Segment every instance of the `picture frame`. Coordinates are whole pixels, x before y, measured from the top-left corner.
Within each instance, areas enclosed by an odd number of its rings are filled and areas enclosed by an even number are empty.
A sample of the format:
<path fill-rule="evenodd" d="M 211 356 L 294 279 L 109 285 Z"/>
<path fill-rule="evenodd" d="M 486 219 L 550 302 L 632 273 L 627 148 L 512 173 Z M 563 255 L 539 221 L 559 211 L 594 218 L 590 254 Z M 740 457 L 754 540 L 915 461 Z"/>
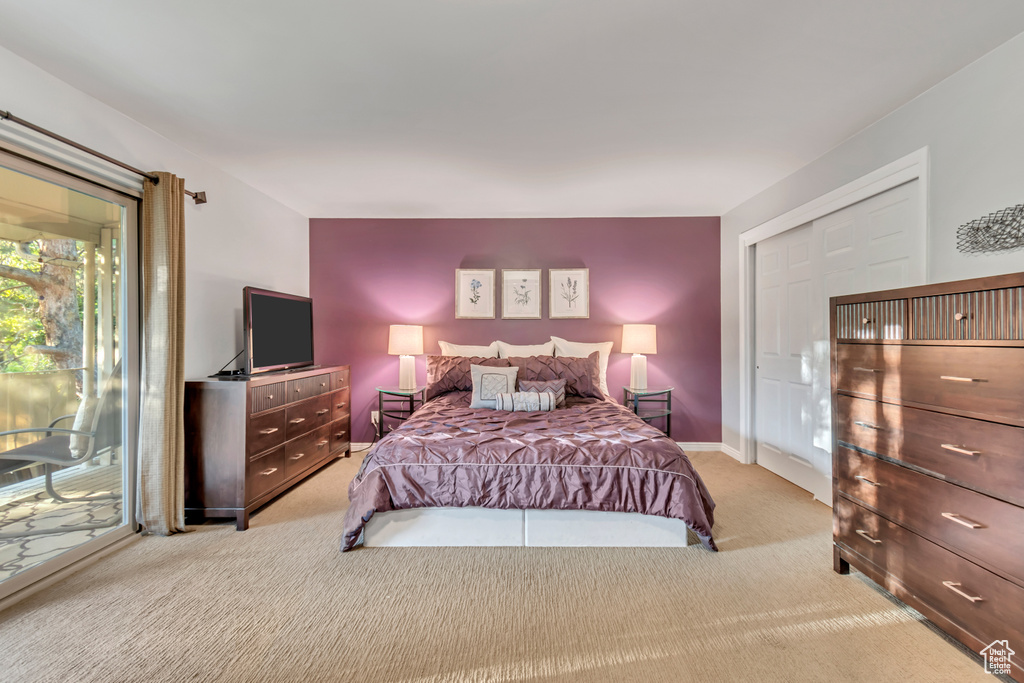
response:
<path fill-rule="evenodd" d="M 456 269 L 455 300 L 455 319 L 495 319 L 495 269 Z"/>
<path fill-rule="evenodd" d="M 549 319 L 589 318 L 589 268 L 574 268 L 570 269 L 549 269 Z"/>
<path fill-rule="evenodd" d="M 502 319 L 542 319 L 542 269 L 502 269 Z"/>

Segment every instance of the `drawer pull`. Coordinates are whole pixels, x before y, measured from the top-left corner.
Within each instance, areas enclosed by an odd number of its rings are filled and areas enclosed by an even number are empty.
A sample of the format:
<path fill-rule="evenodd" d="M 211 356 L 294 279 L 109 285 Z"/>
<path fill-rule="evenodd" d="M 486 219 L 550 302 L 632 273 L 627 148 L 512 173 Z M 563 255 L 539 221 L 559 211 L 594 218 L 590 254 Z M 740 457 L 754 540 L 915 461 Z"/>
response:
<path fill-rule="evenodd" d="M 981 451 L 973 450 L 964 447 L 958 446 L 951 444 L 941 444 L 941 448 L 944 449 L 961 454 L 973 456 L 981 454 Z"/>
<path fill-rule="evenodd" d="M 954 320 L 958 321 L 958 322 L 966 319 L 969 317 L 968 314 L 958 312 L 954 314 Z"/>
<path fill-rule="evenodd" d="M 267 396 L 268 401 L 269 400 L 273 400 L 274 397 L 273 394 L 271 394 Z"/>
<path fill-rule="evenodd" d="M 336 405 L 337 410 L 338 409 L 341 409 L 345 407 L 347 403 L 343 402 Z"/>
<path fill-rule="evenodd" d="M 955 593 L 974 603 L 975 602 L 984 601 L 980 596 L 972 596 L 957 588 L 963 584 L 958 582 L 946 581 L 942 581 L 943 585 Z"/>
<path fill-rule="evenodd" d="M 985 379 L 964 377 L 952 376 L 940 376 L 940 379 L 948 381 L 965 382 L 985 382 Z"/>
<path fill-rule="evenodd" d="M 870 429 L 875 430 L 879 430 L 883 429 L 880 426 L 865 422 L 861 421 L 855 421 L 854 424 L 861 427 Z"/>
<path fill-rule="evenodd" d="M 299 453 L 295 455 L 290 457 L 290 460 L 295 461 L 296 461 L 306 456 L 305 455 L 304 453 Z"/>
<path fill-rule="evenodd" d="M 289 421 L 290 424 L 299 424 L 305 421 L 305 418 L 296 418 Z"/>
<path fill-rule="evenodd" d="M 342 438 L 346 436 L 346 432 L 339 432 L 334 435 L 336 439 L 337 438 Z"/>
<path fill-rule="evenodd" d="M 861 322 L 863 325 L 867 325 L 873 322 L 870 318 L 865 317 L 863 318 L 862 318 Z"/>
<path fill-rule="evenodd" d="M 279 428 L 275 427 L 270 427 L 272 428 L 266 428 L 259 431 L 260 434 L 265 435 L 269 435 L 279 431 Z"/>
<path fill-rule="evenodd" d="M 329 412 L 329 409 L 322 409 L 316 412 L 316 416 L 321 416 Z"/>
<path fill-rule="evenodd" d="M 883 542 L 879 539 L 876 539 L 871 537 L 866 531 L 857 528 L 856 533 L 867 540 L 873 544 L 880 544 Z"/>
<path fill-rule="evenodd" d="M 882 485 L 879 483 L 871 480 L 865 477 L 857 474 L 854 478 L 857 480 L 875 487 L 879 487 Z"/>
<path fill-rule="evenodd" d="M 949 520 L 971 529 L 982 528 L 982 525 L 970 521 L 963 518 L 956 513 L 944 512 L 940 515 Z"/>
<path fill-rule="evenodd" d="M 276 467 L 272 467 L 260 472 L 260 476 L 268 476 L 272 474 L 278 470 L 278 468 Z"/>
<path fill-rule="evenodd" d="M 320 385 L 321 388 L 323 388 L 327 386 L 326 382 L 321 382 Z"/>
<path fill-rule="evenodd" d="M 321 448 L 323 447 L 329 443 L 329 441 L 325 439 L 321 441 L 316 444 L 317 448 Z"/>
<path fill-rule="evenodd" d="M 867 372 L 877 373 L 882 372 L 880 369 L 860 367 L 854 367 L 853 369 L 854 371 Z"/>

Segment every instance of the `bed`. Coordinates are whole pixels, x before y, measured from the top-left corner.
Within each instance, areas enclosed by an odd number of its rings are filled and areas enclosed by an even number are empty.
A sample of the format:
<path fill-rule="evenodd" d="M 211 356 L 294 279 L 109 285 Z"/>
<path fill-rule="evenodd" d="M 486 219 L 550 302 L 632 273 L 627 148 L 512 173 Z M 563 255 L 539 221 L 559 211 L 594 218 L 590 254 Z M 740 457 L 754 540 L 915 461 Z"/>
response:
<path fill-rule="evenodd" d="M 513 412 L 471 407 L 471 393 L 457 381 L 445 385 L 399 427 L 381 440 L 368 454 L 349 488 L 350 506 L 345 517 L 342 550 L 347 551 L 359 544 L 374 545 L 686 545 L 687 529 L 709 550 L 717 550 L 712 534 L 714 502 L 697 472 L 676 442 L 609 398 L 566 396 L 565 405 L 548 412 Z"/>

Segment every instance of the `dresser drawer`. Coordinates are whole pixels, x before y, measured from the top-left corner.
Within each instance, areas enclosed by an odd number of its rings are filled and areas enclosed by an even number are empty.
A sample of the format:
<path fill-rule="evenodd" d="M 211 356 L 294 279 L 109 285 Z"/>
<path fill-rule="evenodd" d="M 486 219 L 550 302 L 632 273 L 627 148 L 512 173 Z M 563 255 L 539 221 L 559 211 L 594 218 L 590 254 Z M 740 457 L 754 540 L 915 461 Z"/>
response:
<path fill-rule="evenodd" d="M 837 438 L 841 441 L 933 472 L 947 479 L 1024 506 L 1024 429 L 1017 427 L 847 396 L 840 394 L 837 398 Z"/>
<path fill-rule="evenodd" d="M 331 453 L 347 450 L 350 446 L 351 439 L 350 428 L 350 421 L 347 417 L 335 422 L 330 425 L 330 449 Z"/>
<path fill-rule="evenodd" d="M 282 409 L 260 415 L 253 416 L 249 419 L 247 429 L 247 451 L 249 455 L 254 455 L 278 445 L 284 442 L 286 433 L 286 411 Z"/>
<path fill-rule="evenodd" d="M 915 471 L 839 446 L 836 473 L 838 490 L 874 509 L 884 516 L 930 539 L 937 540 L 1008 574 L 1024 583 L 1024 508 L 1019 507 Z"/>
<path fill-rule="evenodd" d="M 287 381 L 287 392 L 289 401 L 297 401 L 329 392 L 331 389 L 331 377 L 329 372 L 317 375 Z"/>
<path fill-rule="evenodd" d="M 907 401 L 958 410 L 1021 424 L 1021 408 L 1024 403 L 1024 348 L 874 345 L 839 344 L 837 348 L 837 390 L 885 399 Z"/>
<path fill-rule="evenodd" d="M 841 339 L 872 340 L 898 340 L 905 339 L 906 299 L 885 301 L 877 301 L 839 305 L 836 309 L 836 338 Z"/>
<path fill-rule="evenodd" d="M 329 454 L 329 426 L 324 426 L 306 435 L 289 442 L 285 446 L 285 477 L 289 478 L 323 460 Z"/>
<path fill-rule="evenodd" d="M 247 504 L 274 488 L 285 480 L 285 447 L 281 446 L 267 453 L 250 457 L 247 463 L 246 474 L 246 500 Z"/>
<path fill-rule="evenodd" d="M 914 339 L 931 340 L 1024 340 L 1024 286 L 1001 289 L 955 293 L 913 298 L 911 302 L 911 313 Z"/>
<path fill-rule="evenodd" d="M 834 530 L 836 542 L 852 551 L 899 580 L 910 594 L 958 625 L 978 640 L 970 646 L 978 649 L 996 640 L 1008 639 L 1012 647 L 1020 651 L 1016 644 L 1024 644 L 1024 589 L 929 541 L 845 499 L 837 498 L 835 502 Z M 887 581 L 887 586 L 901 598 L 898 588 Z"/>
<path fill-rule="evenodd" d="M 350 388 L 345 388 L 332 394 L 331 402 L 332 420 L 336 420 L 349 415 L 351 410 L 350 401 Z"/>
<path fill-rule="evenodd" d="M 331 389 L 334 390 L 349 387 L 350 385 L 350 368 L 346 367 L 331 373 Z"/>
<path fill-rule="evenodd" d="M 324 395 L 289 406 L 286 410 L 286 419 L 287 425 L 286 438 L 290 440 L 300 435 L 329 423 L 331 410 L 330 395 Z"/>

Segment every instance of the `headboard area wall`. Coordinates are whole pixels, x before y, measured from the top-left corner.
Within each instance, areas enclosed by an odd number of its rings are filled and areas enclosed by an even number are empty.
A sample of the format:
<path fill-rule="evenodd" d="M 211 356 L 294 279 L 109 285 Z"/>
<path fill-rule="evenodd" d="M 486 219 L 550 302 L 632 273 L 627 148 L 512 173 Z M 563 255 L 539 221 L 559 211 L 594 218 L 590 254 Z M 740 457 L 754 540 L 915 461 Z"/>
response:
<path fill-rule="evenodd" d="M 608 384 L 612 397 L 621 402 L 623 386 L 629 384 L 630 356 L 620 352 L 623 323 L 656 323 L 658 354 L 648 356 L 648 386 L 673 386 L 672 438 L 684 442 L 721 442 L 720 275 L 719 219 L 715 217 L 679 218 L 434 219 L 310 219 L 310 294 L 314 302 L 316 362 L 352 365 L 352 436 L 355 443 L 372 441 L 370 410 L 376 408 L 376 385 L 397 385 L 399 358 L 387 355 L 390 324 L 423 325 L 425 354 L 439 354 L 438 340 L 462 344 L 488 344 L 497 339 L 514 344 L 539 344 L 553 335 L 580 342 L 614 341 L 608 369 Z M 543 307 L 541 320 L 501 320 L 501 273 L 502 269 L 542 269 Z M 548 319 L 548 270 L 552 268 L 589 268 L 590 308 L 588 319 Z M 495 269 L 497 310 L 495 319 L 455 319 L 455 270 L 460 269 Z M 425 359 L 416 358 L 418 383 L 425 382 Z"/>

